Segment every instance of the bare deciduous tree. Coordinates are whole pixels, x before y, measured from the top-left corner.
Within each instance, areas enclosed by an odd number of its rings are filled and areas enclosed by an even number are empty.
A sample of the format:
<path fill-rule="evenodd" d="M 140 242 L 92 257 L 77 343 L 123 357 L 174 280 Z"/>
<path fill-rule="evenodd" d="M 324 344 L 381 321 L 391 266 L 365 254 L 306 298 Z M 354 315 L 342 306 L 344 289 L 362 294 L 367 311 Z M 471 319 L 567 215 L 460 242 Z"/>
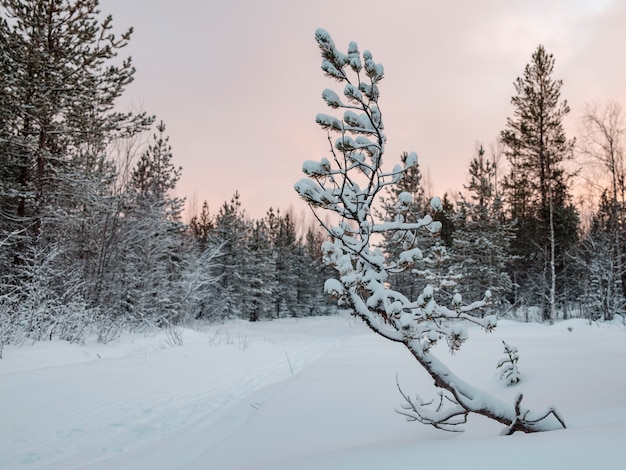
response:
<path fill-rule="evenodd" d="M 588 274 L 588 279 L 595 282 L 586 297 L 595 298 L 604 319 L 611 319 L 614 313 L 622 311 L 626 290 L 626 240 L 624 234 L 626 223 L 626 168 L 624 162 L 624 141 L 626 129 L 622 107 L 618 102 L 609 102 L 604 106 L 588 105 L 582 120 L 581 135 L 579 150 L 582 156 L 586 171 L 586 181 L 591 190 L 591 200 L 594 216 L 583 246 L 583 256 L 578 258 Z"/>
<path fill-rule="evenodd" d="M 609 102 L 603 107 L 596 105 L 587 105 L 585 113 L 582 119 L 582 124 L 579 150 L 583 157 L 586 168 L 590 170 L 588 182 L 593 184 L 596 190 L 602 191 L 609 184 L 611 200 L 613 204 L 614 215 L 617 219 L 617 209 L 619 202 L 625 203 L 625 180 L 626 168 L 624 164 L 624 139 L 626 130 L 622 106 L 616 102 Z"/>

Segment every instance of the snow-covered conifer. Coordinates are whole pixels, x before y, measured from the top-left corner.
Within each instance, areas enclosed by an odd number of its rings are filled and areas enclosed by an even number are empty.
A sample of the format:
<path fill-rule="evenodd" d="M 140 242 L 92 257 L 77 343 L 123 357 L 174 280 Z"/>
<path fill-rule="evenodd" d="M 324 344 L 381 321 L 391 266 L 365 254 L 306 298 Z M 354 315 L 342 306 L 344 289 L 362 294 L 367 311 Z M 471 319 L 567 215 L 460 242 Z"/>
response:
<path fill-rule="evenodd" d="M 257 220 L 251 228 L 249 235 L 245 243 L 245 255 L 246 259 L 239 274 L 239 280 L 245 287 L 246 293 L 241 298 L 241 308 L 243 317 L 253 321 L 272 318 L 274 313 L 274 303 L 276 288 L 276 281 L 272 274 L 276 269 L 276 253 L 272 246 L 268 231 L 264 220 Z"/>
<path fill-rule="evenodd" d="M 325 100 L 332 110 L 359 110 L 363 126 L 354 126 L 352 113 L 328 125 L 329 120 L 318 122 L 328 134 L 330 146 L 328 159 L 332 166 L 321 175 L 316 174 L 295 184 L 295 189 L 312 208 L 318 220 L 332 238 L 323 244 L 324 259 L 337 269 L 337 282 L 327 282 L 326 286 L 344 308 L 348 308 L 375 332 L 387 339 L 404 345 L 431 376 L 442 398 L 440 403 L 407 400 L 409 408 L 402 411 L 408 418 L 432 425 L 440 429 L 455 430 L 470 413 L 478 413 L 506 425 L 508 433 L 542 431 L 564 427 L 563 421 L 554 408 L 542 415 L 521 409 L 519 401 L 509 405 L 475 388 L 457 376 L 432 353 L 432 345 L 439 340 L 445 340 L 452 351 L 459 349 L 468 336 L 465 324 L 472 323 L 491 331 L 496 325 L 495 317 L 478 318 L 470 312 L 486 307 L 487 299 L 481 299 L 468 305 L 439 303 L 434 287 L 427 285 L 415 299 L 388 285 L 389 273 L 403 269 L 399 260 L 387 260 L 382 251 L 374 245 L 377 236 L 390 232 L 413 234 L 425 229 L 435 232 L 442 226 L 429 215 L 413 221 L 378 219 L 372 212 L 387 187 L 397 182 L 400 174 L 415 166 L 415 158 L 409 158 L 389 171 L 383 167 L 386 139 L 379 101 L 380 95 L 379 84 L 383 77 L 383 67 L 375 62 L 369 50 L 364 52 L 360 62 L 354 56 L 358 50 L 356 43 L 350 43 L 348 55 L 339 51 L 327 31 L 318 28 L 315 35 L 322 57 L 322 71 L 344 87 L 345 100 Z M 410 235 L 402 252 L 415 249 L 416 236 Z M 318 213 L 319 208 L 333 212 L 333 217 L 328 219 Z M 406 204 L 408 198 L 399 194 L 397 204 Z M 399 255 L 404 262 L 418 253 L 413 250 L 411 255 Z M 438 207 L 442 201 L 433 200 L 433 206 Z"/>
<path fill-rule="evenodd" d="M 489 289 L 493 295 L 492 303 L 502 305 L 512 290 L 512 283 L 507 270 L 510 260 L 510 246 L 514 236 L 513 224 L 504 220 L 502 202 L 497 194 L 495 186 L 495 165 L 492 160 L 486 158 L 484 150 L 480 145 L 476 157 L 471 161 L 469 170 L 470 178 L 469 184 L 465 188 L 468 192 L 467 196 L 461 194 L 454 217 L 455 229 L 450 255 L 450 275 L 458 281 L 455 289 L 467 298 L 474 293 Z"/>
<path fill-rule="evenodd" d="M 189 224 L 189 232 L 202 249 L 208 244 L 211 232 L 214 228 L 214 219 L 210 213 L 207 201 L 204 201 L 202 207 L 200 214 L 193 215 Z"/>
<path fill-rule="evenodd" d="M 221 247 L 220 267 L 218 273 L 221 282 L 216 287 L 212 309 L 208 316 L 216 318 L 241 318 L 244 314 L 242 310 L 243 304 L 242 300 L 247 292 L 247 287 L 240 276 L 247 269 L 246 265 L 251 262 L 246 255 L 246 245 L 253 224 L 248 220 L 242 207 L 239 193 L 235 192 L 230 201 L 223 203 L 215 217 L 214 242 Z"/>
<path fill-rule="evenodd" d="M 509 345 L 503 340 L 504 350 L 504 357 L 498 361 L 496 368 L 500 370 L 500 379 L 510 386 L 519 382 L 521 377 L 517 364 L 519 356 L 517 347 Z"/>
<path fill-rule="evenodd" d="M 623 293 L 624 278 L 626 278 L 626 270 L 621 259 L 621 251 L 619 239 L 616 243 L 616 237 L 623 237 L 623 234 L 616 234 L 611 225 L 611 202 L 603 195 L 599 209 L 593 218 L 591 226 L 585 235 L 579 248 L 576 260 L 581 275 L 578 281 L 581 291 L 579 298 L 584 315 L 591 321 L 601 320 L 605 321 L 612 320 L 615 315 L 623 315 L 626 307 L 626 298 Z"/>
<path fill-rule="evenodd" d="M 160 325 L 172 320 L 176 322 L 181 312 L 180 300 L 176 287 L 179 285 L 184 264 L 181 256 L 184 228 L 180 218 L 184 200 L 176 197 L 172 194 L 180 176 L 181 169 L 174 166 L 172 161 L 173 157 L 168 138 L 165 134 L 165 125 L 161 122 L 157 127 L 157 132 L 153 136 L 153 141 L 142 155 L 132 171 L 126 198 L 126 205 L 123 227 L 125 234 L 126 249 L 124 255 L 124 283 L 120 288 L 125 294 L 124 302 L 126 311 L 139 320 Z"/>
<path fill-rule="evenodd" d="M 1 0 L 0 5 L 0 180 L 0 240 L 5 249 L 0 256 L 0 285 L 11 293 L 18 305 L 25 305 L 24 301 L 36 303 L 51 299 L 26 299 L 32 295 L 44 295 L 42 290 L 33 290 L 29 284 L 39 282 L 32 276 L 44 269 L 50 273 L 49 294 L 63 300 L 69 291 L 78 299 L 96 307 L 111 278 L 108 274 L 115 259 L 111 248 L 116 243 L 119 202 L 112 188 L 117 176 L 115 165 L 107 158 L 108 147 L 114 139 L 135 134 L 144 129 L 152 121 L 144 114 L 121 113 L 115 109 L 117 100 L 133 78 L 134 70 L 130 59 L 121 59 L 117 56 L 129 41 L 132 29 L 116 36 L 111 16 L 101 16 L 97 0 L 46 1 L 34 0 Z"/>
<path fill-rule="evenodd" d="M 539 45 L 526 66 L 523 75 L 514 81 L 516 93 L 511 99 L 514 110 L 513 116 L 507 119 L 506 127 L 500 135 L 510 170 L 504 181 L 504 198 L 508 208 L 510 220 L 516 220 L 515 233 L 513 275 L 517 283 L 525 286 L 529 300 L 542 306 L 545 320 L 555 321 L 557 298 L 562 297 L 567 284 L 560 280 L 568 262 L 572 258 L 565 254 L 577 241 L 579 220 L 577 211 L 571 201 L 571 189 L 572 173 L 565 163 L 573 158 L 574 141 L 566 137 L 562 121 L 570 111 L 567 101 L 561 98 L 562 81 L 552 78 L 555 62 L 553 55 L 548 53 L 543 45 Z"/>

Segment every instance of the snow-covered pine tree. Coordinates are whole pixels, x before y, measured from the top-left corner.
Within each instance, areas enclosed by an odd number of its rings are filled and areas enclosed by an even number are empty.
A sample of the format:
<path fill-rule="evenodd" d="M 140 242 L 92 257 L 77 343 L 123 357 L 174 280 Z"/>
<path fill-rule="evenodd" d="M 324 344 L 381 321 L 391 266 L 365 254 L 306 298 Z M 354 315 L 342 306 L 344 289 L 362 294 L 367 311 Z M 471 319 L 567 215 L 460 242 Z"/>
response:
<path fill-rule="evenodd" d="M 212 307 L 216 290 L 221 280 L 220 276 L 222 252 L 220 246 L 210 242 L 200 248 L 195 241 L 187 238 L 182 248 L 184 261 L 178 286 L 177 293 L 180 299 L 181 312 L 180 319 L 195 319 L 206 318 L 214 311 Z"/>
<path fill-rule="evenodd" d="M 1 0 L 0 5 L 0 108 L 0 206 L 0 239 L 10 254 L 0 257 L 1 284 L 20 304 L 26 295 L 38 294 L 27 285 L 40 270 L 36 264 L 42 262 L 53 275 L 49 293 L 63 305 L 66 292 L 73 291 L 75 299 L 88 298 L 94 286 L 102 283 L 102 236 L 110 210 L 117 205 L 111 203 L 110 185 L 115 176 L 115 169 L 106 158 L 106 146 L 114 138 L 140 131 L 150 120 L 146 116 L 121 113 L 114 110 L 117 99 L 132 80 L 134 70 L 129 59 L 115 63 L 119 51 L 129 42 L 130 30 L 119 36 L 113 34 L 112 18 L 100 16 L 97 0 Z"/>
<path fill-rule="evenodd" d="M 281 215 L 280 211 L 269 208 L 265 219 L 274 254 L 275 264 L 275 270 L 270 274 L 274 284 L 274 318 L 300 315 L 300 304 L 303 283 L 306 283 L 306 278 L 299 278 L 298 273 L 299 265 L 302 261 L 303 249 L 299 241 L 294 220 L 290 214 Z"/>
<path fill-rule="evenodd" d="M 615 315 L 623 315 L 626 307 L 626 298 L 623 293 L 623 279 L 626 274 L 624 266 L 621 261 L 620 252 L 616 242 L 616 235 L 613 224 L 614 217 L 613 204 L 609 196 L 604 193 L 601 199 L 600 206 L 592 220 L 591 226 L 585 234 L 580 246 L 578 255 L 576 259 L 582 274 L 577 284 L 582 288 L 579 298 L 584 315 L 591 321 L 601 320 L 605 321 L 612 320 Z M 617 237 L 623 237 L 620 233 Z"/>
<path fill-rule="evenodd" d="M 183 292 L 183 306 L 186 317 L 196 319 L 207 318 L 216 313 L 213 307 L 221 281 L 222 263 L 222 247 L 215 234 L 215 217 L 211 215 L 207 201 L 204 200 L 200 213 L 193 215 L 187 228 L 185 252 L 186 258 L 181 287 Z"/>
<path fill-rule="evenodd" d="M 209 242 L 211 232 L 214 230 L 214 219 L 211 215 L 209 209 L 208 202 L 204 200 L 200 214 L 193 215 L 191 219 L 188 227 L 190 234 L 203 250 Z"/>
<path fill-rule="evenodd" d="M 252 225 L 246 216 L 241 204 L 239 192 L 235 192 L 230 201 L 223 203 L 215 218 L 215 228 L 212 233 L 215 244 L 221 247 L 220 267 L 218 273 L 220 281 L 216 288 L 211 312 L 208 312 L 208 316 L 215 319 L 236 318 L 241 318 L 244 314 L 242 310 L 244 296 L 246 296 L 248 288 L 242 280 L 242 274 L 247 268 L 249 261 L 246 256 L 246 244 L 249 237 Z"/>
<path fill-rule="evenodd" d="M 278 294 L 276 298 L 277 302 L 277 308 L 276 313 L 278 317 L 289 316 L 298 316 L 299 306 L 299 298 L 302 292 L 302 283 L 307 281 L 299 277 L 296 269 L 301 259 L 301 247 L 299 243 L 294 220 L 290 213 L 288 213 L 283 216 L 278 215 L 278 231 L 273 241 L 274 248 L 276 253 L 277 284 Z"/>
<path fill-rule="evenodd" d="M 519 359 L 519 353 L 517 347 L 509 345 L 503 340 L 504 350 L 504 357 L 498 361 L 496 368 L 500 370 L 500 379 L 505 382 L 509 386 L 518 383 L 521 379 L 521 375 L 518 368 L 517 363 Z"/>
<path fill-rule="evenodd" d="M 302 268 L 303 274 L 309 294 L 310 301 L 305 314 L 310 315 L 314 315 L 327 314 L 336 310 L 335 304 L 329 296 L 324 291 L 323 287 L 324 281 L 330 277 L 334 276 L 334 269 L 324 263 L 323 254 L 321 247 L 325 241 L 328 241 L 328 236 L 317 224 L 313 223 L 307 229 L 304 240 L 304 247 L 305 255 L 304 264 Z"/>
<path fill-rule="evenodd" d="M 407 170 L 417 164 L 417 154 L 410 153 L 402 164 L 397 164 L 390 170 L 382 169 L 386 138 L 379 102 L 380 94 L 379 84 L 384 74 L 383 66 L 375 62 L 370 51 L 364 51 L 362 56 L 355 41 L 349 44 L 347 54 L 339 51 L 328 33 L 319 28 L 315 35 L 322 57 L 322 69 L 326 75 L 343 85 L 342 97 L 330 88 L 322 91 L 322 97 L 331 110 L 343 110 L 341 118 L 326 114 L 318 114 L 315 121 L 327 132 L 331 144 L 329 158 L 303 163 L 303 172 L 308 176 L 295 184 L 296 191 L 309 204 L 321 225 L 327 230 L 332 240 L 323 245 L 326 260 L 338 270 L 338 278 L 326 280 L 325 289 L 337 298 L 340 305 L 349 309 L 375 332 L 388 340 L 402 344 L 431 376 L 445 400 L 431 408 L 423 400 L 413 400 L 405 395 L 409 408 L 403 411 L 410 418 L 442 429 L 453 430 L 466 421 L 468 413 L 477 413 L 505 424 L 507 433 L 545 431 L 564 427 L 563 421 L 553 408 L 540 415 L 521 408 L 521 394 L 511 406 L 482 392 L 455 375 L 430 349 L 437 340 L 445 340 L 452 351 L 458 350 L 468 337 L 465 322 L 477 324 L 488 330 L 495 328 L 495 317 L 477 318 L 470 313 L 486 305 L 485 299 L 468 306 L 461 306 L 456 300 L 448 307 L 437 303 L 432 286 L 427 286 L 417 298 L 411 298 L 387 285 L 389 272 L 403 265 L 408 267 L 423 255 L 418 246 L 409 246 L 393 261 L 386 260 L 381 250 L 373 246 L 373 237 L 391 231 L 439 230 L 440 226 L 429 215 L 413 223 L 400 220 L 375 220 L 372 211 L 386 187 L 397 182 Z M 332 212 L 334 222 L 327 223 L 317 210 L 326 210 Z M 399 198 L 411 203 L 410 194 Z M 440 201 L 436 198 L 431 204 L 439 207 Z"/>
<path fill-rule="evenodd" d="M 181 216 L 184 200 L 172 195 L 180 176 L 181 168 L 174 166 L 172 152 L 164 123 L 160 122 L 156 127 L 156 132 L 153 136 L 153 141 L 141 156 L 132 172 L 126 200 L 123 231 L 126 249 L 124 261 L 124 282 L 120 288 L 124 294 L 124 301 L 126 309 L 134 318 L 151 324 L 162 325 L 171 321 L 176 322 L 181 311 L 178 290 L 184 263 L 181 256 L 183 240 L 184 227 L 181 221 Z"/>
<path fill-rule="evenodd" d="M 457 284 L 458 276 L 451 272 L 451 265 L 452 259 L 451 254 L 455 233 L 454 217 L 455 211 L 454 205 L 450 200 L 446 192 L 435 210 L 433 207 L 426 214 L 431 216 L 434 221 L 440 224 L 440 229 L 436 234 L 434 245 L 430 243 L 426 245 L 429 249 L 423 250 L 424 258 L 422 263 L 416 262 L 413 271 L 425 280 L 427 285 L 431 285 L 435 287 L 439 295 L 446 297 L 448 301 L 452 301 L 454 290 Z M 423 246 L 416 241 L 417 246 Z M 423 269 L 419 269 L 420 265 Z"/>
<path fill-rule="evenodd" d="M 454 217 L 455 229 L 452 249 L 450 250 L 451 262 L 450 274 L 459 281 L 455 288 L 465 299 L 471 299 L 472 293 L 479 292 L 483 289 L 488 289 L 492 295 L 492 304 L 501 305 L 505 302 L 512 289 L 512 284 L 507 269 L 510 258 L 510 247 L 514 234 L 511 222 L 505 222 L 502 205 L 495 189 L 495 164 L 486 157 L 482 145 L 478 148 L 476 157 L 471 160 L 469 170 L 470 180 L 466 187 L 468 198 L 461 194 L 457 212 Z"/>
<path fill-rule="evenodd" d="M 276 280 L 272 275 L 276 270 L 276 252 L 273 248 L 264 219 L 255 221 L 245 244 L 246 263 L 242 266 L 240 281 L 245 287 L 246 292 L 242 299 L 242 311 L 243 317 L 251 321 L 255 321 L 273 318 L 275 295 L 277 289 Z"/>

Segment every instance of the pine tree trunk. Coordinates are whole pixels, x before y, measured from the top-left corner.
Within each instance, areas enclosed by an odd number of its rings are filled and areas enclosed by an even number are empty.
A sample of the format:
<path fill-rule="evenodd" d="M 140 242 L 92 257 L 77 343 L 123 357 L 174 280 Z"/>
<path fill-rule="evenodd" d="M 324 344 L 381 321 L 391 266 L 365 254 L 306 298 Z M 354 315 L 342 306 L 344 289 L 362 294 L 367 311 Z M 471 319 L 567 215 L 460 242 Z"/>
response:
<path fill-rule="evenodd" d="M 556 281 L 555 258 L 555 240 L 554 219 L 554 215 L 552 195 L 551 191 L 549 191 L 549 206 L 550 240 L 550 300 L 549 298 L 550 306 L 550 314 L 549 323 L 553 325 L 556 318 Z"/>

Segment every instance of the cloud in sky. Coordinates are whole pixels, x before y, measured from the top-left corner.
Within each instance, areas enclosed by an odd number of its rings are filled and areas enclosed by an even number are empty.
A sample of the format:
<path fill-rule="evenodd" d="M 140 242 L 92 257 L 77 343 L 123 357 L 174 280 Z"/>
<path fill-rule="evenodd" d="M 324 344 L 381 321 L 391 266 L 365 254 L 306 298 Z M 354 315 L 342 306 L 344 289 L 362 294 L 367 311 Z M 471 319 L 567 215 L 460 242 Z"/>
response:
<path fill-rule="evenodd" d="M 334 0 L 319 0 L 315 2 L 232 0 L 189 0 L 174 3 L 168 0 L 101 0 L 101 11 L 113 14 L 116 28 L 136 27 L 128 50 L 137 68 L 136 79 L 125 96 L 125 104 L 136 103 L 166 122 L 176 160 L 184 167 L 178 193 L 197 200 L 198 208 L 206 198 L 213 213 L 238 189 L 249 216 L 260 217 L 271 207 L 303 209 L 291 186 L 301 177 L 301 161 L 328 155 L 326 136 L 314 123 L 315 114 L 326 111 L 320 92 L 334 84 L 322 75 L 314 33 L 317 26 L 327 29 L 342 49 L 353 39 L 385 66 L 386 76 L 381 85 L 381 105 L 388 137 L 387 162 L 394 163 L 402 151 L 417 150 L 423 170 L 429 172 L 435 192 L 461 191 L 477 141 L 487 145 L 495 140 L 512 111 L 513 80 L 521 74 L 537 45 L 543 44 L 556 58 L 555 77 L 564 80 L 562 95 L 573 109 L 566 126 L 572 137 L 586 102 L 626 101 L 626 65 L 621 52 L 626 40 L 626 2 L 603 0 L 508 1 L 494 0 L 456 1 L 400 0 L 347 2 Z"/>

